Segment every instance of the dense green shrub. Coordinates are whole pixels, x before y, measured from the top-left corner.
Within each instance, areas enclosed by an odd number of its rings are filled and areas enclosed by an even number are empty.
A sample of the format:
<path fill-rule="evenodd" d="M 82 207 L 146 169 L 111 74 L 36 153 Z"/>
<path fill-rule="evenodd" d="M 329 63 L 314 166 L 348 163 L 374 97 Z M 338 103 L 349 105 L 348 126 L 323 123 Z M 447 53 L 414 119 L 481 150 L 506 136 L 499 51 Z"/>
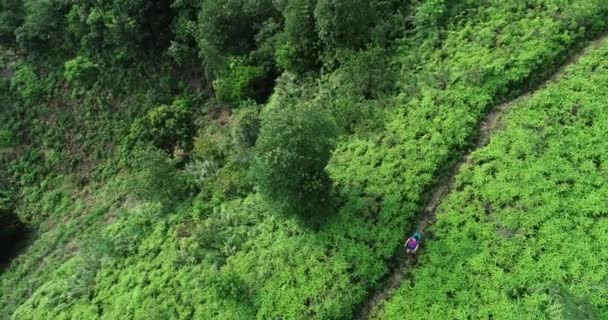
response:
<path fill-rule="evenodd" d="M 137 56 L 148 56 L 150 52 L 160 52 L 168 47 L 171 35 L 171 25 L 173 17 L 170 0 L 155 1 L 135 0 L 116 0 L 100 2 L 95 2 L 79 0 L 72 2 L 68 12 L 65 16 L 69 30 L 74 37 L 79 40 L 79 50 L 93 56 L 100 56 L 116 62 L 133 62 Z"/>
<path fill-rule="evenodd" d="M 374 7 L 372 2 L 363 0 L 318 0 L 314 10 L 314 14 L 318 36 L 328 48 L 357 48 L 361 47 L 368 41 L 369 37 L 368 33 L 375 20 L 374 13 Z"/>
<path fill-rule="evenodd" d="M 69 1 L 57 0 L 42 1 L 28 0 L 23 2 L 25 7 L 25 18 L 23 22 L 15 31 L 17 42 L 22 50 L 29 55 L 41 57 L 56 54 L 65 54 L 64 50 L 70 52 L 74 47 L 74 40 L 67 31 L 66 19 L 64 18 L 70 9 L 70 5 Z"/>
<path fill-rule="evenodd" d="M 246 107 L 237 112 L 237 114 L 245 114 L 242 124 L 235 128 L 235 119 L 231 124 L 232 128 L 224 127 L 211 124 L 200 130 L 199 134 L 195 140 L 192 155 L 194 161 L 188 164 L 186 168 L 195 184 L 201 188 L 202 192 L 212 205 L 218 205 L 227 200 L 244 195 L 251 190 L 251 182 L 248 169 L 252 151 L 250 146 L 237 144 L 237 142 L 246 144 L 255 143 L 254 137 L 249 135 L 257 135 L 256 126 L 257 121 L 257 130 L 259 130 L 259 120 L 255 111 L 251 116 L 255 115 L 254 119 L 249 119 L 248 108 Z M 237 136 L 233 136 L 231 132 L 236 132 Z"/>
<path fill-rule="evenodd" d="M 9 148 L 15 145 L 16 143 L 14 135 L 12 131 L 7 129 L 0 128 L 0 156 L 4 150 Z"/>
<path fill-rule="evenodd" d="M 221 75 L 218 79 L 213 82 L 213 86 L 215 91 L 216 97 L 221 101 L 232 105 L 236 105 L 248 99 L 260 99 L 260 88 L 258 84 L 264 76 L 264 71 L 263 67 L 257 66 L 252 66 L 247 64 L 241 59 L 233 59 L 230 63 L 227 72 Z"/>
<path fill-rule="evenodd" d="M 13 46 L 16 44 L 15 31 L 22 23 L 24 18 L 24 9 L 22 0 L 4 0 L 0 2 L 0 45 L 7 46 Z"/>
<path fill-rule="evenodd" d="M 127 164 L 130 169 L 130 174 L 124 183 L 125 191 L 130 193 L 145 201 L 160 203 L 167 206 L 173 205 L 179 199 L 183 199 L 186 195 L 186 186 L 183 174 L 176 169 L 174 160 L 170 159 L 166 153 L 154 147 L 138 146 L 131 151 L 129 160 Z"/>
<path fill-rule="evenodd" d="M 32 65 L 26 64 L 21 64 L 17 69 L 12 79 L 11 85 L 12 89 L 17 91 L 22 98 L 28 103 L 31 104 L 39 101 L 43 97 L 44 91 L 44 85 L 36 73 L 35 69 Z"/>
<path fill-rule="evenodd" d="M 153 109 L 143 118 L 138 119 L 132 124 L 129 135 L 126 138 L 123 146 L 125 151 L 131 150 L 139 143 L 145 144 L 150 143 L 172 155 L 178 148 L 187 151 L 192 148 L 192 141 L 194 133 L 194 125 L 192 115 L 190 108 L 190 103 L 187 99 L 181 98 L 176 100 L 170 105 L 162 105 Z"/>
<path fill-rule="evenodd" d="M 225 57 L 238 56 L 244 56 L 255 49 L 255 36 L 262 28 L 267 20 L 280 18 L 280 13 L 270 0 L 257 1 L 253 0 L 209 0 L 201 3 L 197 23 L 198 27 L 196 38 L 201 58 L 208 72 L 216 76 L 224 71 L 230 64 Z"/>
<path fill-rule="evenodd" d="M 322 208 L 327 207 L 331 188 L 331 181 L 325 170 L 332 151 L 335 146 L 338 132 L 333 119 L 320 108 L 308 106 L 281 109 L 270 112 L 263 117 L 260 134 L 256 147 L 256 163 L 254 170 L 261 192 L 265 195 L 283 211 L 287 212 L 291 211 L 306 215 L 312 215 Z"/>
<path fill-rule="evenodd" d="M 109 252 L 111 256 L 117 258 L 124 257 L 135 254 L 139 246 L 149 233 L 152 227 L 165 213 L 162 203 L 150 202 L 152 203 L 144 203 L 122 214 L 125 214 L 115 223 L 104 230 L 102 236 L 104 241 L 108 241 L 109 247 Z M 159 180 L 167 177 L 158 176 Z"/>
<path fill-rule="evenodd" d="M 329 75 L 330 81 L 335 82 L 327 86 L 339 90 L 345 94 L 351 96 L 355 95 L 364 99 L 376 99 L 388 96 L 392 94 L 396 87 L 397 75 L 389 59 L 389 53 L 386 49 L 378 47 L 371 47 L 364 50 L 353 51 L 349 50 L 342 51 L 337 58 L 340 66 L 337 70 Z"/>
<path fill-rule="evenodd" d="M 67 81 L 77 86 L 88 87 L 97 80 L 100 71 L 98 65 L 88 59 L 88 58 L 81 56 L 76 57 L 76 58 L 66 61 L 64 65 L 65 70 L 64 72 L 64 76 Z"/>
<path fill-rule="evenodd" d="M 223 163 L 230 151 L 230 134 L 227 128 L 212 124 L 210 124 L 200 129 L 198 134 L 194 141 L 194 145 L 192 154 L 195 159 L 213 161 L 218 165 Z"/>
<path fill-rule="evenodd" d="M 315 69 L 319 66 L 319 40 L 315 28 L 315 22 L 313 12 L 316 0 L 294 0 L 288 1 L 283 13 L 285 21 L 284 32 L 281 45 L 277 50 L 276 55 L 277 64 L 285 70 L 299 74 Z"/>
<path fill-rule="evenodd" d="M 378 127 L 378 123 L 382 122 L 381 116 L 383 111 L 377 101 L 390 96 L 395 89 L 397 80 L 396 72 L 386 58 L 388 53 L 381 48 L 373 47 L 365 50 L 354 51 L 348 50 L 342 51 L 338 57 L 340 67 L 333 72 L 323 77 L 319 91 L 318 98 L 333 115 L 337 123 L 345 132 L 350 133 L 362 128 L 371 129 Z"/>
<path fill-rule="evenodd" d="M 424 5 L 417 8 L 416 16 L 415 14 L 414 18 L 416 19 L 416 24 L 420 26 L 425 26 L 440 25 L 444 23 L 448 14 L 448 7 L 449 3 L 456 3 L 453 1 L 448 0 L 446 5 L 446 0 L 429 0 Z"/>
<path fill-rule="evenodd" d="M 254 107 L 245 107 L 237 110 L 231 123 L 231 136 L 234 144 L 239 148 L 249 148 L 254 146 L 258 136 L 260 128 L 260 118 L 258 113 L 259 111 Z"/>
<path fill-rule="evenodd" d="M 174 36 L 168 49 L 169 56 L 177 63 L 182 65 L 195 62 L 198 57 L 198 52 L 196 39 L 197 31 L 197 15 L 200 8 L 201 2 L 189 0 L 190 1 L 176 1 L 172 4 L 175 14 L 173 21 L 172 29 Z"/>
<path fill-rule="evenodd" d="M 207 182 L 214 178 L 217 173 L 218 169 L 218 165 L 215 161 L 211 160 L 202 160 L 196 159 L 186 164 L 184 169 L 187 174 L 186 178 L 190 180 L 190 182 L 199 188 L 204 187 Z"/>

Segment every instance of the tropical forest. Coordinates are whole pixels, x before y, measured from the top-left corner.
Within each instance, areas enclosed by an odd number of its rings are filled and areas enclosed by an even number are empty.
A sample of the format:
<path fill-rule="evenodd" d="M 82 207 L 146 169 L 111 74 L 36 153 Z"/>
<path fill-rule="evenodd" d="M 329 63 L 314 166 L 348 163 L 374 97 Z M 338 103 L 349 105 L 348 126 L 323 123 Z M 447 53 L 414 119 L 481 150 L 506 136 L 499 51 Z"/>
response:
<path fill-rule="evenodd" d="M 0 320 L 172 319 L 235 320 L 581 319 L 608 320 L 608 0 L 0 0 Z"/>

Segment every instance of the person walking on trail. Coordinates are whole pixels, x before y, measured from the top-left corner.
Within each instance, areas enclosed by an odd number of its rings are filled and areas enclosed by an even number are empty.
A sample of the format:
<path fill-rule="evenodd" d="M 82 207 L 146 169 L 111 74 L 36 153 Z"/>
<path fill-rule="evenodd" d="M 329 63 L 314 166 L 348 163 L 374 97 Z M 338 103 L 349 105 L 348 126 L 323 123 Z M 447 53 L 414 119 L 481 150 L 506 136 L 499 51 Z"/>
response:
<path fill-rule="evenodd" d="M 412 236 L 408 238 L 405 244 L 405 246 L 407 253 L 416 253 L 419 247 L 422 237 L 421 233 L 417 231 Z"/>

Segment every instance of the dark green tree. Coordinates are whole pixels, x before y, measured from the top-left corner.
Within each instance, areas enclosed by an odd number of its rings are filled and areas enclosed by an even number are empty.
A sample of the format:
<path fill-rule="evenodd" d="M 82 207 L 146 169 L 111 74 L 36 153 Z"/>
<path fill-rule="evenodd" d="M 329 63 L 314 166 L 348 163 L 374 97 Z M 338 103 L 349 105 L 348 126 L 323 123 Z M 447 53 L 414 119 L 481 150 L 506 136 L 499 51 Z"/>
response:
<path fill-rule="evenodd" d="M 170 0 L 158 0 L 154 1 L 140 0 L 118 0 L 100 1 L 78 0 L 73 1 L 69 11 L 62 20 L 68 21 L 69 31 L 79 40 L 80 50 L 92 56 L 102 56 L 110 60 L 122 62 L 131 61 L 140 56 L 153 52 L 157 53 L 168 48 L 169 42 L 173 36 L 171 28 L 174 13 L 172 9 Z"/>
<path fill-rule="evenodd" d="M 318 0 L 314 13 L 318 35 L 325 45 L 330 48 L 358 48 L 363 46 L 368 40 L 370 30 L 374 24 L 376 16 L 376 11 L 371 1 L 363 0 Z"/>
<path fill-rule="evenodd" d="M 176 167 L 176 161 L 172 159 L 163 151 L 153 146 L 147 145 L 137 145 L 131 152 L 130 158 L 127 159 L 126 166 L 130 172 L 124 184 L 124 190 L 144 201 L 157 203 L 161 203 L 164 208 L 170 208 L 186 195 L 184 175 Z"/>
<path fill-rule="evenodd" d="M 337 140 L 338 128 L 330 115 L 318 107 L 305 106 L 270 111 L 262 120 L 261 132 L 257 142 L 254 169 L 254 173 L 261 192 L 265 196 L 282 212 L 293 212 L 305 217 L 314 216 L 328 203 L 331 186 L 331 181 L 325 170 Z"/>
<path fill-rule="evenodd" d="M 192 114 L 189 108 L 189 101 L 182 99 L 177 99 L 170 105 L 162 105 L 152 110 L 144 117 L 137 120 L 132 124 L 129 135 L 125 139 L 123 147 L 125 152 L 129 152 L 138 144 L 151 144 L 165 151 L 170 154 L 174 153 L 176 146 L 187 151 L 192 148 L 192 140 L 195 130 Z"/>
<path fill-rule="evenodd" d="M 275 7 L 271 0 L 207 0 L 202 2 L 198 15 L 196 38 L 199 50 L 199 54 L 207 70 L 213 78 L 223 73 L 229 64 L 227 57 L 244 57 L 256 48 L 255 37 L 269 19 L 280 19 L 280 12 Z"/>
<path fill-rule="evenodd" d="M 16 43 L 15 34 L 15 30 L 22 24 L 24 17 L 24 9 L 22 0 L 0 0 L 0 45 L 9 46 L 14 46 Z"/>
<path fill-rule="evenodd" d="M 231 105 L 235 105 L 247 99 L 254 99 L 260 96 L 259 90 L 256 90 L 256 83 L 260 81 L 264 75 L 263 67 L 247 65 L 242 59 L 233 59 L 230 63 L 226 72 L 223 73 L 213 84 L 216 96 L 220 101 Z"/>
<path fill-rule="evenodd" d="M 32 0 L 24 2 L 25 17 L 23 23 L 15 30 L 16 40 L 20 48 L 30 56 L 34 56 L 47 57 L 52 54 L 63 54 L 73 48 L 73 40 L 67 31 L 67 25 L 65 17 L 70 9 L 70 5 L 68 1 L 62 0 L 57 0 L 39 1 Z"/>
<path fill-rule="evenodd" d="M 76 57 L 76 58 L 66 61 L 64 65 L 65 70 L 64 72 L 64 76 L 67 81 L 76 86 L 83 87 L 88 87 L 95 82 L 98 76 L 100 71 L 98 65 L 88 59 L 88 58 L 81 56 Z"/>
<path fill-rule="evenodd" d="M 277 52 L 277 62 L 282 68 L 295 73 L 300 74 L 320 66 L 318 57 L 319 53 L 319 40 L 317 36 L 315 28 L 314 9 L 316 0 L 293 0 L 289 1 L 283 13 L 285 21 L 283 41 Z"/>

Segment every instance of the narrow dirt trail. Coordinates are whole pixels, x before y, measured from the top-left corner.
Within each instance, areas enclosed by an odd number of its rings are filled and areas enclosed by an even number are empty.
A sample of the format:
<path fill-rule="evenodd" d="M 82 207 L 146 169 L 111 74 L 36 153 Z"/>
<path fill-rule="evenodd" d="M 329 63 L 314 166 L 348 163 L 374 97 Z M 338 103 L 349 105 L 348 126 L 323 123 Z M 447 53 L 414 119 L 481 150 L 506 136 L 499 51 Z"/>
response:
<path fill-rule="evenodd" d="M 603 34 L 583 47 L 572 53 L 569 58 L 537 85 L 515 98 L 495 106 L 488 112 L 478 126 L 477 140 L 464 152 L 458 160 L 453 163 L 429 192 L 427 203 L 420 212 L 417 224 L 417 230 L 424 233 L 425 229 L 435 222 L 437 210 L 441 202 L 450 192 L 454 184 L 456 176 L 462 165 L 469 161 L 471 153 L 489 144 L 491 134 L 500 128 L 503 115 L 516 104 L 528 98 L 536 92 L 543 89 L 563 76 L 568 66 L 577 63 L 582 56 L 608 39 L 608 35 Z M 391 271 L 381 282 L 379 288 L 370 295 L 353 319 L 360 320 L 369 319 L 380 312 L 385 301 L 390 299 L 403 280 L 413 281 L 412 276 L 407 277 L 410 267 L 417 263 L 416 256 L 408 255 L 403 247 L 394 255 Z"/>

